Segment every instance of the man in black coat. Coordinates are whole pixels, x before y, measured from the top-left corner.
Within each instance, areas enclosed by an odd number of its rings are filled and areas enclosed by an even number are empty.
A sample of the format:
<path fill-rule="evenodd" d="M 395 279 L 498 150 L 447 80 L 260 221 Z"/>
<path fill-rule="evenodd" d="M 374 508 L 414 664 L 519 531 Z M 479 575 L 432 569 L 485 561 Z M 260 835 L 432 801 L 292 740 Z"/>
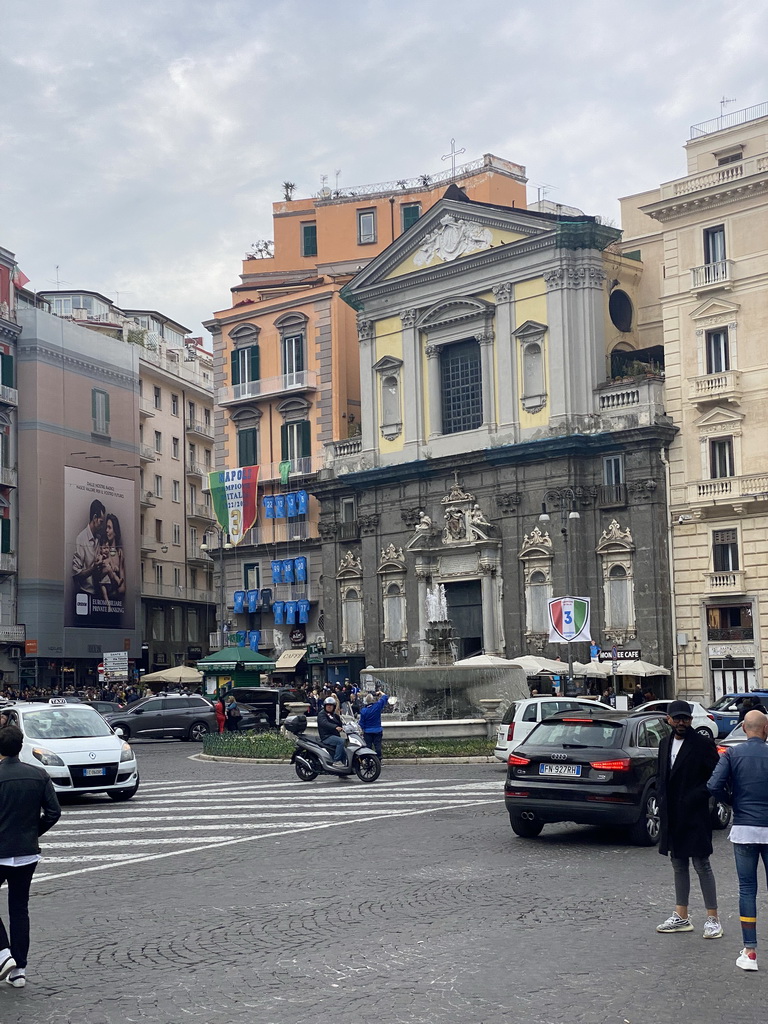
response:
<path fill-rule="evenodd" d="M 329 696 L 325 698 L 322 708 L 317 715 L 317 722 L 319 737 L 322 744 L 329 750 L 333 757 L 333 763 L 347 766 L 342 719 L 335 712 L 336 702 L 334 698 Z"/>
<path fill-rule="evenodd" d="M 712 853 L 712 830 L 707 783 L 718 761 L 718 754 L 713 740 L 695 732 L 692 727 L 692 708 L 686 701 L 676 700 L 669 705 L 667 719 L 673 731 L 661 741 L 659 751 L 658 795 L 661 829 L 659 853 L 670 856 L 674 873 L 676 906 L 673 914 L 655 929 L 662 933 L 686 932 L 694 930 L 688 915 L 691 859 L 699 879 L 708 915 L 702 936 L 708 939 L 721 938 L 724 933 L 718 917 L 716 885 L 709 858 Z"/>

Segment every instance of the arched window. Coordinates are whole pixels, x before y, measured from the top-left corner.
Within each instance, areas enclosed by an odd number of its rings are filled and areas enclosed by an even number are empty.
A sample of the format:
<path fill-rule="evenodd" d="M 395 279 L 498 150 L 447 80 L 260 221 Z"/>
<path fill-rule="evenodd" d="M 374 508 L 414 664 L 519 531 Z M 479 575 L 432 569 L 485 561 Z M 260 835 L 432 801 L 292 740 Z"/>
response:
<path fill-rule="evenodd" d="M 609 571 L 608 590 L 608 617 L 610 628 L 629 628 L 629 595 L 628 591 L 629 579 L 625 568 L 621 565 L 612 565 Z"/>
<path fill-rule="evenodd" d="M 382 390 L 382 433 L 386 429 L 395 426 L 399 427 L 401 422 L 400 409 L 400 394 L 398 377 L 390 374 L 382 378 L 381 386 Z"/>
<path fill-rule="evenodd" d="M 552 596 L 552 568 L 553 554 L 552 541 L 548 534 L 536 526 L 530 535 L 526 534 L 518 557 L 523 564 L 523 570 L 526 617 L 526 634 L 530 641 L 537 638 L 540 644 L 549 631 L 548 612 L 548 603 Z"/>
<path fill-rule="evenodd" d="M 551 587 L 544 572 L 536 570 L 530 574 L 526 597 L 526 623 L 528 631 L 532 633 L 545 633 L 549 630 L 548 613 L 548 603 L 551 597 Z"/>
<path fill-rule="evenodd" d="M 605 614 L 604 638 L 608 643 L 621 644 L 636 637 L 634 598 L 634 580 L 633 576 L 635 548 L 629 528 L 622 530 L 617 520 L 613 520 L 602 534 L 596 550 L 602 561 Z"/>
<path fill-rule="evenodd" d="M 405 639 L 405 600 L 402 588 L 399 583 L 390 583 L 386 589 L 384 599 L 384 641 L 400 641 Z"/>
<path fill-rule="evenodd" d="M 342 639 L 344 644 L 358 644 L 363 641 L 362 601 L 360 592 L 354 588 L 347 588 L 343 596 L 342 607 Z"/>

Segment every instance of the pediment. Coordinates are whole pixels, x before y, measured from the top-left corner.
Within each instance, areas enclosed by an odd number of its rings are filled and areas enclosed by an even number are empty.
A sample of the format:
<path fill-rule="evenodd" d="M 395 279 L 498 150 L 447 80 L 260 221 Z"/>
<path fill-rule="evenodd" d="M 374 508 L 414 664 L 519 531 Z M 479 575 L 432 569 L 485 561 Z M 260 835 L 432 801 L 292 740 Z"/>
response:
<path fill-rule="evenodd" d="M 494 311 L 492 304 L 480 299 L 469 297 L 452 299 L 432 306 L 418 321 L 418 326 L 422 329 L 427 331 L 431 329 L 474 319 L 487 319 L 492 318 Z"/>
<path fill-rule="evenodd" d="M 528 341 L 534 339 L 539 339 L 548 330 L 547 326 L 538 322 L 531 320 L 527 320 L 520 327 L 513 331 L 514 336 L 522 342 Z"/>
<path fill-rule="evenodd" d="M 689 315 L 694 320 L 701 320 L 713 318 L 723 321 L 733 319 L 737 314 L 740 308 L 738 304 L 721 299 L 711 299 L 697 306 Z"/>
<path fill-rule="evenodd" d="M 720 427 L 725 429 L 732 428 L 739 428 L 744 418 L 744 414 L 738 412 L 730 408 L 715 407 L 710 411 L 696 421 L 696 425 L 699 429 L 706 428 Z"/>
<path fill-rule="evenodd" d="M 389 355 L 385 355 L 373 364 L 373 369 L 381 374 L 393 373 L 399 371 L 403 364 L 403 360 Z"/>

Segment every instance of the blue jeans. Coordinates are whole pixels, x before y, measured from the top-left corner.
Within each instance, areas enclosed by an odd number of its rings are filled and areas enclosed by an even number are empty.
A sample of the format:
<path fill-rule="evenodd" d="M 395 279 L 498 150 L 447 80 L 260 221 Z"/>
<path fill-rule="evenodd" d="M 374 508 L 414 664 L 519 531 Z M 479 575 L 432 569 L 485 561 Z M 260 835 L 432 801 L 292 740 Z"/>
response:
<path fill-rule="evenodd" d="M 366 732 L 364 734 L 364 740 L 366 745 L 373 749 L 381 760 L 382 755 L 382 750 L 381 746 L 382 742 L 382 732 Z"/>
<path fill-rule="evenodd" d="M 756 901 L 758 881 L 758 863 L 761 858 L 766 871 L 766 879 L 768 883 L 768 844 L 751 844 L 733 843 L 739 886 L 739 910 L 743 939 L 745 948 L 757 948 L 756 930 L 757 908 Z"/>
<path fill-rule="evenodd" d="M 345 742 L 339 735 L 327 737 L 322 744 L 329 750 L 333 757 L 333 761 L 340 761 L 346 763 Z"/>

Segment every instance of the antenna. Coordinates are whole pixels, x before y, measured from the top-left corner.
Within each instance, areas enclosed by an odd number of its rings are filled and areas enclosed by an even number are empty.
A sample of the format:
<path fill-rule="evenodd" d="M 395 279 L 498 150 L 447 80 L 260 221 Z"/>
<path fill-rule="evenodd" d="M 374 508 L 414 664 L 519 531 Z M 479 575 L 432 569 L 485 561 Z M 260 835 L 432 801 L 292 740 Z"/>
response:
<path fill-rule="evenodd" d="M 721 117 L 724 115 L 726 106 L 736 102 L 736 98 L 727 98 L 724 94 L 720 101 L 721 111 Z"/>
<path fill-rule="evenodd" d="M 551 190 L 558 190 L 559 187 L 544 183 L 537 183 L 531 182 L 530 184 L 535 186 L 537 190 L 537 202 L 540 204 L 545 197 L 547 192 Z"/>
<path fill-rule="evenodd" d="M 335 190 L 337 194 L 339 191 L 339 185 L 340 177 L 342 172 L 341 169 L 335 169 Z"/>

